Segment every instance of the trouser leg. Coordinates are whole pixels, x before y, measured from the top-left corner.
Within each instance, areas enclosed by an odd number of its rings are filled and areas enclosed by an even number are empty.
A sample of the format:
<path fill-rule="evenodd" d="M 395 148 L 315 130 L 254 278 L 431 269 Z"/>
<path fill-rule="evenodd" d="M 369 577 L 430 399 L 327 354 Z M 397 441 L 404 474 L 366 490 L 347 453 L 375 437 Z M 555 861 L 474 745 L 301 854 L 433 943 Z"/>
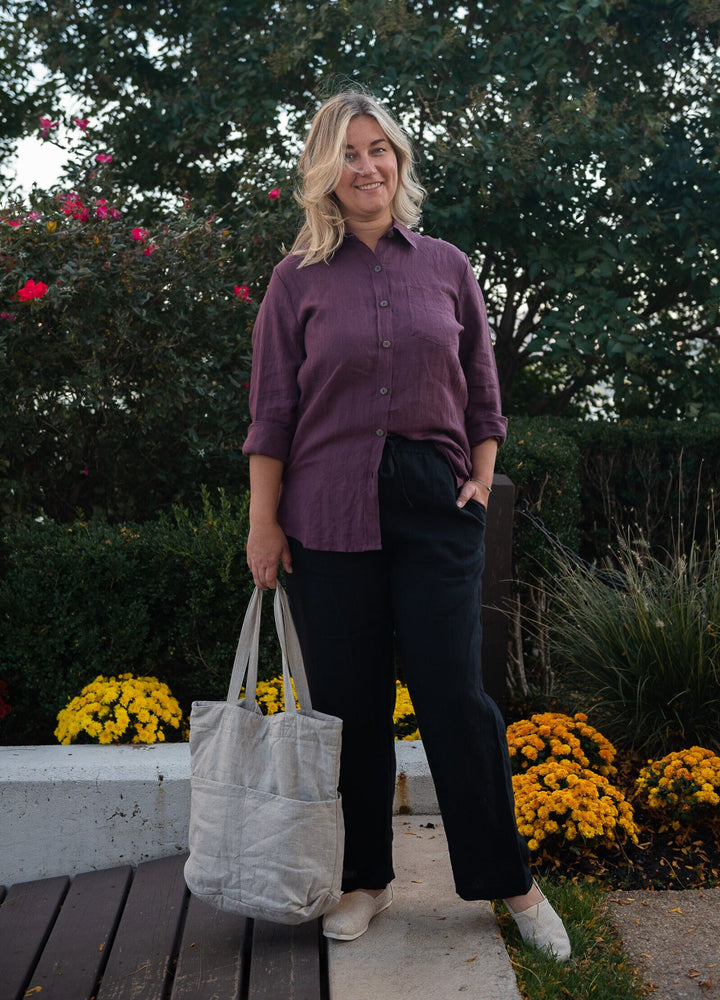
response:
<path fill-rule="evenodd" d="M 445 825 L 457 892 L 465 899 L 509 897 L 527 892 L 531 884 L 527 846 L 517 832 L 505 725 L 494 701 L 483 691 L 481 675 L 481 584 L 485 514 L 483 506 L 473 502 L 464 510 L 457 509 L 455 479 L 443 456 L 428 443 L 405 442 L 387 447 L 379 476 L 384 551 L 391 565 L 391 601 L 401 666 L 413 701 Z"/>
<path fill-rule="evenodd" d="M 340 784 L 345 824 L 344 890 L 384 888 L 394 877 L 392 862 L 392 810 L 395 782 L 394 732 L 392 719 L 395 697 L 395 669 L 386 555 L 379 551 L 355 553 L 327 552 L 305 549 L 298 541 L 290 539 L 293 573 L 286 576 L 288 594 L 303 653 L 314 709 L 343 718 Z"/>

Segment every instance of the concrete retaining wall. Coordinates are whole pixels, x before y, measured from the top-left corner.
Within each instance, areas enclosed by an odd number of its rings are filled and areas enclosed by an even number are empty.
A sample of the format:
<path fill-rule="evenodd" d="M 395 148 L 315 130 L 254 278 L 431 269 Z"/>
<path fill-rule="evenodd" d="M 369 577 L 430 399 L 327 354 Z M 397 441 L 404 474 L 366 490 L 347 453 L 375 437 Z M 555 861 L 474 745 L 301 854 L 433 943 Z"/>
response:
<path fill-rule="evenodd" d="M 0 883 L 7 886 L 28 880 L 129 864 L 186 850 L 190 800 L 188 743 L 145 746 L 68 746 L 0 747 Z M 395 812 L 434 815 L 439 811 L 422 743 L 418 741 L 397 742 L 398 777 Z"/>

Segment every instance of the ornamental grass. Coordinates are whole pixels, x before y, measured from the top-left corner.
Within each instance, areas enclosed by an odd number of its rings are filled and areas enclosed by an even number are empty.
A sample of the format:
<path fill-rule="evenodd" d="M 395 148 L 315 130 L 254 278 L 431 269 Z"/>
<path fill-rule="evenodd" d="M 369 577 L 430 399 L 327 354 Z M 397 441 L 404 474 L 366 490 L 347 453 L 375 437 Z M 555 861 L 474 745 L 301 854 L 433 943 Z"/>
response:
<path fill-rule="evenodd" d="M 560 713 L 545 712 L 532 715 L 529 719 L 523 719 L 511 724 L 507 730 L 508 745 L 513 772 L 517 773 L 552 759 L 558 760 L 569 759 L 605 777 L 613 776 L 618 772 L 613 763 L 616 756 L 615 747 L 596 729 L 587 723 L 587 716 L 581 712 L 571 716 Z"/>
<path fill-rule="evenodd" d="M 180 705 L 166 684 L 151 676 L 136 677 L 128 672 L 114 677 L 99 676 L 83 688 L 80 695 L 72 699 L 57 717 L 58 724 L 54 734 L 60 744 L 83 743 L 116 744 L 150 744 L 186 738 L 187 734 Z"/>
<path fill-rule="evenodd" d="M 623 542 L 613 588 L 591 572 L 559 556 L 555 575 L 548 581 L 552 602 L 549 623 L 549 649 L 555 660 L 565 666 L 569 679 L 582 691 L 604 731 L 620 747 L 654 758 L 696 744 L 720 753 L 720 544 L 706 557 L 694 547 L 688 555 L 675 554 L 667 565 L 649 553 L 640 538 Z"/>
<path fill-rule="evenodd" d="M 720 758 L 710 750 L 699 746 L 695 746 L 686 750 L 670 753 L 659 760 L 650 761 L 640 772 L 635 784 L 637 798 L 647 807 L 661 817 L 659 832 L 669 830 L 690 832 L 699 825 L 706 824 L 720 827 Z"/>
<path fill-rule="evenodd" d="M 530 850 L 541 858 L 552 858 L 559 847 L 570 845 L 579 848 L 598 845 L 611 846 L 624 843 L 628 838 L 634 843 L 638 843 L 638 832 L 632 807 L 621 791 L 614 787 L 604 775 L 598 774 L 569 759 L 559 760 L 552 758 L 512 777 L 518 831 L 526 838 Z"/>

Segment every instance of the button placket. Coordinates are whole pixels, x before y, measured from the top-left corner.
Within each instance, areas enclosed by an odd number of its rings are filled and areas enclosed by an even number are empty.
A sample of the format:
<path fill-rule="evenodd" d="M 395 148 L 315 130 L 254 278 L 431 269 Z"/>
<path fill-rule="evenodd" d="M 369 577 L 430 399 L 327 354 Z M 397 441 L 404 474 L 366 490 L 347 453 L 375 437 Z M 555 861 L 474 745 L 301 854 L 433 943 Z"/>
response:
<path fill-rule="evenodd" d="M 392 316 L 391 302 L 392 296 L 388 283 L 387 272 L 379 261 L 374 264 L 373 284 L 377 297 L 378 347 L 377 384 L 377 411 L 380 417 L 376 431 L 377 438 L 385 437 L 390 403 L 390 387 L 392 383 Z"/>

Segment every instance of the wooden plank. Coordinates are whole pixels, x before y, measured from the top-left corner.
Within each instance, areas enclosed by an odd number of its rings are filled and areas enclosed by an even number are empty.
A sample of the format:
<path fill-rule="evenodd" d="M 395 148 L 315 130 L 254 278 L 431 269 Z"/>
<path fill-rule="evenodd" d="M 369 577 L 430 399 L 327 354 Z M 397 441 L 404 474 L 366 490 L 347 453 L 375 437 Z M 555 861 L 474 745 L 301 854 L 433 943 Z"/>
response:
<path fill-rule="evenodd" d="M 0 980 L 4 996 L 9 1000 L 21 1000 L 25 993 L 31 973 L 46 942 L 70 883 L 67 875 L 40 881 L 16 884 L 9 889 L 0 909 Z"/>
<path fill-rule="evenodd" d="M 293 926 L 255 921 L 249 983 L 248 1000 L 321 1000 L 320 930 L 319 920 Z"/>
<path fill-rule="evenodd" d="M 172 978 L 176 941 L 184 918 L 187 895 L 183 872 L 186 854 L 142 863 L 136 872 L 98 994 L 97 1000 L 164 1000 Z"/>
<path fill-rule="evenodd" d="M 31 977 L 26 996 L 42 996 L 43 1000 L 90 1000 L 94 995 L 121 912 L 132 870 L 129 866 L 79 874 L 74 878 L 34 972 Z"/>
<path fill-rule="evenodd" d="M 179 952 L 171 1000 L 237 1000 L 241 995 L 245 966 L 246 932 L 252 932 L 252 922 L 242 917 L 218 910 L 191 896 Z"/>

